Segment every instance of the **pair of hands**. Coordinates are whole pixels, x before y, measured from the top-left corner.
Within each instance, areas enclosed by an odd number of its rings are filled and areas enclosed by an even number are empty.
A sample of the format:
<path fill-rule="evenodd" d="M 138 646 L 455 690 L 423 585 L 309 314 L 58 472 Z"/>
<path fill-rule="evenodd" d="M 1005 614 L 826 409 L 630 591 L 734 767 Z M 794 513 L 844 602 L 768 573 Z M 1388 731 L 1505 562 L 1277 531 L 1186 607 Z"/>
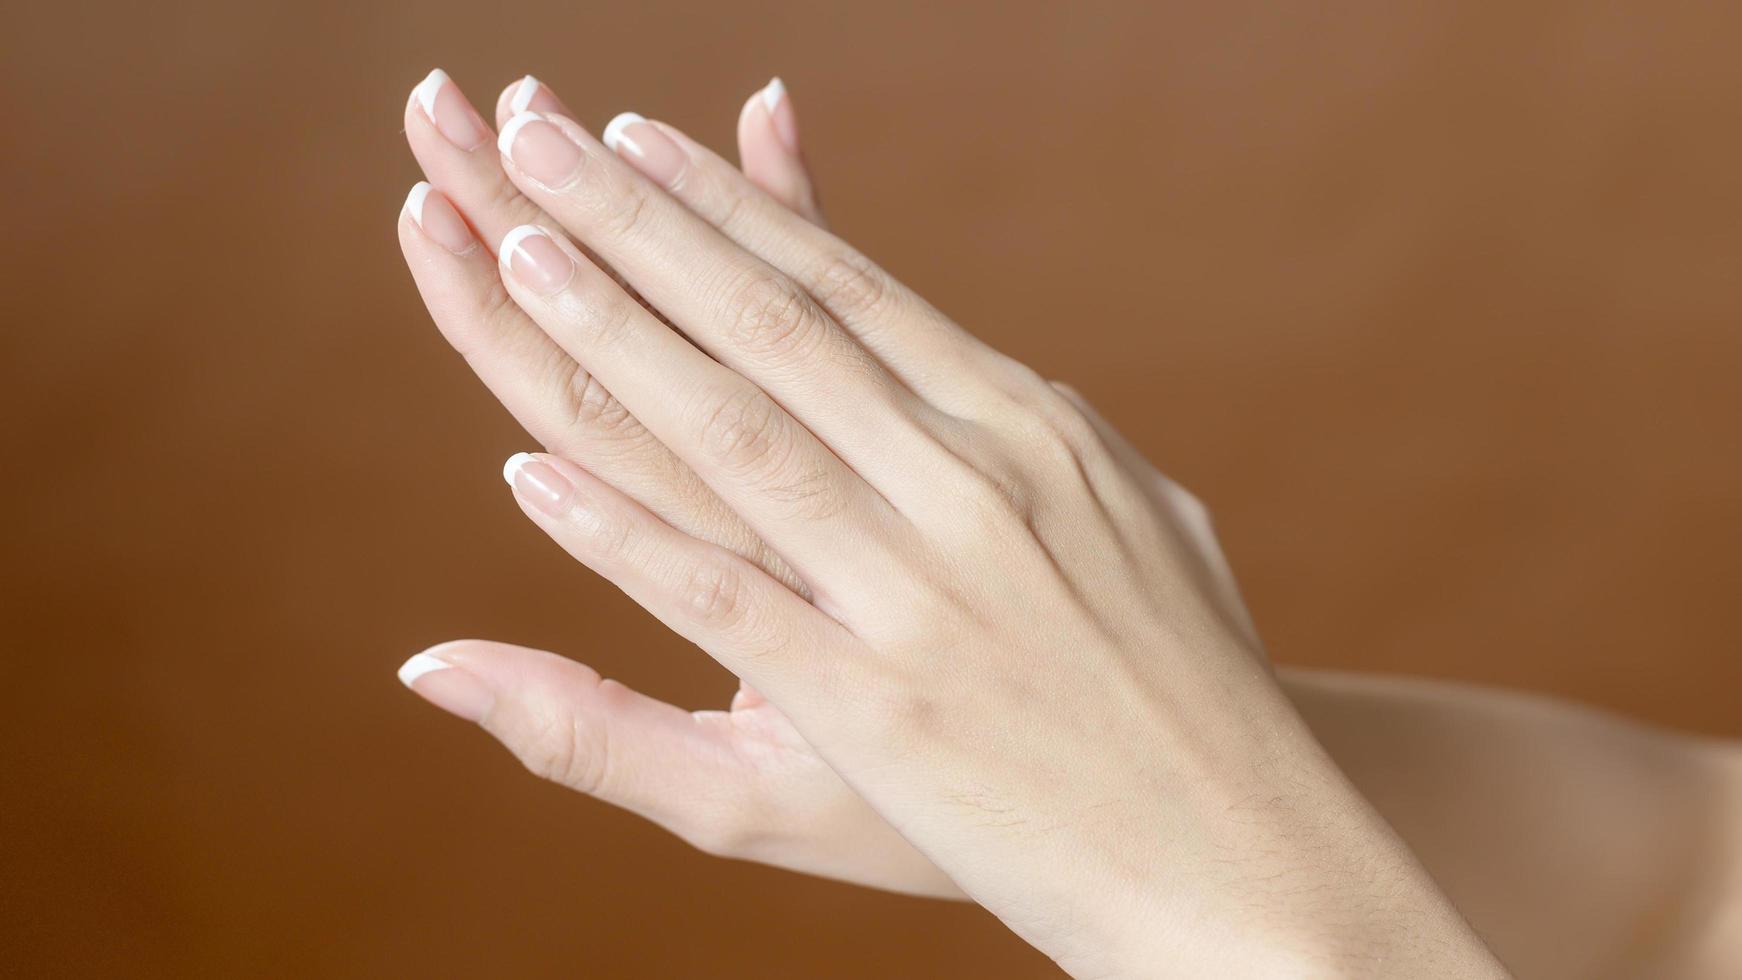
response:
<path fill-rule="evenodd" d="M 426 175 L 399 219 L 400 244 L 441 330 L 547 453 L 516 456 L 504 472 L 526 514 L 561 545 L 746 682 L 728 712 L 688 712 L 644 697 L 558 656 L 478 641 L 447 644 L 411 658 L 400 675 L 423 697 L 492 731 L 534 771 L 649 817 L 705 850 L 895 890 L 972 898 L 1076 975 L 1278 975 L 1376 966 L 1422 975 L 1500 970 L 1406 849 L 1325 756 L 1275 682 L 1200 504 L 1145 463 L 1081 398 L 986 347 L 823 227 L 798 147 L 794 106 L 778 82 L 749 99 L 738 123 L 743 173 L 671 127 L 625 114 L 594 139 L 547 87 L 528 77 L 499 96 L 497 139 L 449 78 L 433 72 L 406 106 L 406 137 Z"/>

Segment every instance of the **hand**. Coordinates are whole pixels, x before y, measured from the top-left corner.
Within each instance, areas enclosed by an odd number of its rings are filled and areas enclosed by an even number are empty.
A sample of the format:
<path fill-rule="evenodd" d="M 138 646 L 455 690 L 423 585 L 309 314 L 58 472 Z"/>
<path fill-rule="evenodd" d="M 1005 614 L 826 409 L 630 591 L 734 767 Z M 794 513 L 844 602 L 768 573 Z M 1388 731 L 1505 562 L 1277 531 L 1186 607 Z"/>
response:
<path fill-rule="evenodd" d="M 461 640 L 419 657 L 402 676 L 414 680 L 421 664 L 459 662 L 498 692 L 485 723 L 533 771 L 644 815 L 707 852 L 919 895 L 961 898 L 960 890 L 878 816 L 821 761 L 778 709 L 746 687 L 726 711 L 685 712 L 637 694 L 564 657 L 501 644 Z M 406 256 L 437 325 L 523 425 L 550 451 L 593 467 L 672 526 L 732 550 L 805 595 L 805 585 L 729 507 L 507 298 L 497 273 L 493 245 L 511 228 L 530 221 L 561 235 L 560 225 L 518 191 L 504 173 L 492 134 L 446 74 L 436 71 L 415 90 L 404 109 L 406 138 L 433 188 L 414 191 L 420 205 L 400 227 Z M 797 120 L 783 86 L 775 83 L 748 98 L 739 115 L 738 139 L 745 177 L 807 222 L 824 223 L 812 180 L 797 150 Z M 557 95 L 530 76 L 503 89 L 497 100 L 496 119 L 504 123 L 519 107 L 567 113 Z M 417 685 L 421 693 L 438 696 L 453 684 L 434 677 Z M 596 749 L 608 745 L 618 754 L 608 761 Z"/>
<path fill-rule="evenodd" d="M 961 890 L 899 835 L 827 766 L 774 706 L 746 687 L 727 711 L 686 712 L 638 694 L 565 657 L 498 643 L 459 640 L 416 657 L 405 677 L 435 663 L 461 664 L 495 693 L 485 723 L 532 771 L 650 818 L 706 852 L 918 895 L 962 899 Z M 532 221 L 561 235 L 560 226 L 511 185 L 489 134 L 456 85 L 440 72 L 431 74 L 406 104 L 405 129 L 412 150 L 437 189 L 425 192 L 423 207 L 432 226 L 446 219 L 450 200 L 458 211 L 448 229 L 461 232 L 459 214 L 483 239 L 458 233 L 447 250 L 427 234 L 406 236 L 407 256 L 437 323 L 534 434 L 554 453 L 582 461 L 676 526 L 738 552 L 805 594 L 803 584 L 723 502 L 517 309 L 502 304 L 493 262 L 475 274 L 491 243 L 517 224 Z M 753 94 L 740 111 L 738 138 L 746 178 L 808 221 L 824 224 L 812 180 L 796 151 L 796 112 L 782 85 Z M 1146 478 L 1157 506 L 1176 509 L 1183 526 L 1190 528 L 1232 620 L 1251 625 L 1201 504 L 1150 466 L 1109 427 L 1108 438 Z M 507 86 L 496 99 L 499 124 L 521 107 L 567 114 L 549 87 L 528 78 Z M 439 697 L 454 681 L 433 677 L 418 688 Z"/>
<path fill-rule="evenodd" d="M 706 483 L 796 574 L 810 602 L 736 551 L 687 535 L 624 493 L 554 455 L 519 461 L 512 474 L 521 504 L 563 546 L 771 697 L 835 772 L 977 900 L 1068 968 L 1086 973 L 1239 973 L 1384 965 L 1417 973 L 1498 969 L 1398 841 L 1330 765 L 1278 689 L 1247 625 L 1228 616 L 1176 516 L 1160 507 L 1082 411 L 1027 369 L 983 347 L 842 243 L 770 201 L 714 156 L 668 127 L 634 122 L 612 153 L 565 117 L 521 114 L 503 129 L 514 185 L 609 263 L 707 352 L 698 351 L 639 305 L 562 235 L 522 227 L 503 241 L 504 279 L 515 302 Z M 462 669 L 438 677 L 486 713 L 493 695 Z"/>

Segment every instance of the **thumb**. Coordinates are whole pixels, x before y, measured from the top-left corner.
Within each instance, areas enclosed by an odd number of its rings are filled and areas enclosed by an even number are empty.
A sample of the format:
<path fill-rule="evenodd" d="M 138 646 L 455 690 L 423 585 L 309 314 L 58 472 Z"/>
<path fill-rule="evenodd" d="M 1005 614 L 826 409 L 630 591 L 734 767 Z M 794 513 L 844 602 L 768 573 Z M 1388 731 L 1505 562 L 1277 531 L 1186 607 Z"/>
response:
<path fill-rule="evenodd" d="M 799 149 L 796 113 L 790 96 L 780 78 L 775 78 L 746 101 L 739 118 L 737 134 L 742 171 L 748 179 L 793 211 L 820 227 L 826 227 L 814 184 Z"/>
<path fill-rule="evenodd" d="M 461 640 L 440 645 L 413 656 L 398 670 L 401 682 L 432 704 L 484 728 L 512 752 L 532 773 L 629 810 L 662 826 L 702 850 L 716 854 L 733 854 L 756 825 L 758 774 L 733 751 L 730 725 L 721 713 L 694 714 L 636 692 L 579 663 L 551 653 L 489 641 Z"/>

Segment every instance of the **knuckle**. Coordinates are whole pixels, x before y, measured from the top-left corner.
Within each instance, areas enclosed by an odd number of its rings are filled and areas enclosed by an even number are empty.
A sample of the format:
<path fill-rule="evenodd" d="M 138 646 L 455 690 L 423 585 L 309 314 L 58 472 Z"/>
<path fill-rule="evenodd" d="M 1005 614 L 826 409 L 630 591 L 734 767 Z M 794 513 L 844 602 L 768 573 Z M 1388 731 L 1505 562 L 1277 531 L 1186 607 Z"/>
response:
<path fill-rule="evenodd" d="M 1038 396 L 1020 397 L 1008 420 L 1015 442 L 1017 459 L 1040 467 L 1040 472 L 1051 473 L 1061 468 L 1076 472 L 1100 445 L 1100 438 L 1089 419 L 1078 407 L 1048 384 L 1039 390 Z"/>
<path fill-rule="evenodd" d="M 1020 360 L 1004 355 L 1000 362 L 1001 371 L 1004 375 L 1012 397 L 1024 403 L 1030 403 L 1050 397 L 1059 397 L 1049 381 L 1036 370 Z"/>
<path fill-rule="evenodd" d="M 1063 381 L 1054 380 L 1049 382 L 1050 386 L 1069 402 L 1080 408 L 1088 403 L 1080 391 L 1073 386 Z"/>
<path fill-rule="evenodd" d="M 532 720 L 519 743 L 516 754 L 524 766 L 535 775 L 590 795 L 597 795 L 606 782 L 608 747 L 602 743 L 603 727 L 585 725 L 577 718 L 550 712 Z"/>
<path fill-rule="evenodd" d="M 820 467 L 791 468 L 765 480 L 760 490 L 764 497 L 786 505 L 795 519 L 806 521 L 825 521 L 838 516 L 844 504 L 844 497 L 838 492 L 828 472 Z"/>
<path fill-rule="evenodd" d="M 714 184 L 714 194 L 708 195 L 714 202 L 711 221 L 725 236 L 739 241 L 742 225 L 753 217 L 753 195 L 735 188 L 736 181 L 728 182 L 721 181 Z"/>
<path fill-rule="evenodd" d="M 703 452 L 731 480 L 744 485 L 762 499 L 789 508 L 789 518 L 808 521 L 826 520 L 838 514 L 845 501 L 824 459 L 809 459 L 800 450 L 799 438 L 776 403 L 761 389 L 749 388 L 723 399 L 704 415 L 697 427 Z"/>
<path fill-rule="evenodd" d="M 491 277 L 485 292 L 478 297 L 467 318 L 468 323 L 454 329 L 443 329 L 450 343 L 468 361 L 495 350 L 508 338 L 514 337 L 517 330 L 522 328 L 526 316 L 498 277 Z"/>
<path fill-rule="evenodd" d="M 742 477 L 782 466 L 785 452 L 781 445 L 789 442 L 781 424 L 778 406 L 762 390 L 751 387 L 733 393 L 721 399 L 704 414 L 696 428 L 704 453 L 733 476 Z"/>
<path fill-rule="evenodd" d="M 638 181 L 619 175 L 612 175 L 609 168 L 599 167 L 581 177 L 581 186 L 586 188 L 587 205 L 600 231 L 613 238 L 633 239 L 645 233 L 656 212 L 653 195 Z"/>
<path fill-rule="evenodd" d="M 638 434 L 642 431 L 638 421 L 596 378 L 581 365 L 576 364 L 569 384 L 566 389 L 569 393 L 568 414 L 573 426 L 591 437 L 608 436 L 615 437 Z"/>
<path fill-rule="evenodd" d="M 1061 450 L 1066 453 L 1074 460 L 1080 460 L 1094 450 L 1100 443 L 1099 436 L 1086 416 L 1074 405 L 1067 402 L 1054 405 L 1044 414 L 1040 425 L 1041 437 L 1047 445 L 1056 451 Z"/>
<path fill-rule="evenodd" d="M 743 576 L 731 564 L 718 558 L 708 558 L 693 563 L 685 572 L 680 596 L 685 608 L 692 617 L 716 630 L 732 630 L 741 626 L 746 616 Z"/>
<path fill-rule="evenodd" d="M 1178 514 L 1187 519 L 1207 526 L 1213 524 L 1213 516 L 1209 508 L 1199 496 L 1163 475 L 1160 479 L 1163 492 Z"/>
<path fill-rule="evenodd" d="M 578 506 L 570 509 L 565 520 L 565 532 L 573 538 L 575 547 L 585 552 L 588 565 L 598 568 L 618 568 L 640 564 L 643 559 L 636 551 L 639 539 L 631 522 L 595 506 Z"/>
<path fill-rule="evenodd" d="M 730 338 L 736 347 L 763 359 L 788 361 L 804 359 L 824 336 L 822 315 L 812 300 L 783 277 L 759 272 L 733 288 L 727 301 L 726 323 L 730 324 Z"/>
<path fill-rule="evenodd" d="M 973 512 L 988 520 L 1012 521 L 1027 525 L 1034 515 L 1034 502 L 1022 480 L 991 467 L 974 472 L 966 478 L 966 485 L 959 493 L 959 499 L 963 500 Z"/>
<path fill-rule="evenodd" d="M 817 274 L 814 295 L 822 307 L 845 322 L 876 320 L 886 314 L 894 294 L 893 285 L 887 275 L 866 257 L 854 251 L 846 251 L 831 257 Z"/>
<path fill-rule="evenodd" d="M 605 351 L 623 344 L 639 326 L 638 319 L 641 307 L 626 295 L 616 291 L 593 290 L 564 314 L 568 329 L 573 332 L 570 343 L 591 352 Z"/>

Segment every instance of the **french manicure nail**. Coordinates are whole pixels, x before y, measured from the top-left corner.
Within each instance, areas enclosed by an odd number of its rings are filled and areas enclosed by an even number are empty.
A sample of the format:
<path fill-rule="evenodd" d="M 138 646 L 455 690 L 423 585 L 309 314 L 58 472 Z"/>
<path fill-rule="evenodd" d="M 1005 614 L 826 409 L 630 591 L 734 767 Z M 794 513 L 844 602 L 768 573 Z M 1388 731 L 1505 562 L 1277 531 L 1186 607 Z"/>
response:
<path fill-rule="evenodd" d="M 603 132 L 602 142 L 652 179 L 666 187 L 673 187 L 681 176 L 688 161 L 687 156 L 678 144 L 653 124 L 637 113 L 624 112 L 612 119 Z"/>
<path fill-rule="evenodd" d="M 412 656 L 398 669 L 398 676 L 402 683 L 436 706 L 468 721 L 480 722 L 494 703 L 494 695 L 475 675 L 425 651 Z"/>
<path fill-rule="evenodd" d="M 555 467 L 531 454 L 517 453 L 509 458 L 504 468 L 504 478 L 518 495 L 549 516 L 558 517 L 567 511 L 573 499 L 574 489 L 569 480 Z"/>
<path fill-rule="evenodd" d="M 778 77 L 774 77 L 764 88 L 760 94 L 761 100 L 777 136 L 789 152 L 797 153 L 798 148 L 798 138 L 796 116 L 789 99 L 783 81 Z"/>
<path fill-rule="evenodd" d="M 454 254 L 463 254 L 471 248 L 475 241 L 467 225 L 443 194 L 435 191 L 426 181 L 413 185 L 405 203 L 404 210 L 427 236 Z"/>
<path fill-rule="evenodd" d="M 499 150 L 527 175 L 548 187 L 559 187 L 567 183 L 579 167 L 582 159 L 582 149 L 560 129 L 538 113 L 519 112 L 503 128 L 498 139 Z"/>
<path fill-rule="evenodd" d="M 516 114 L 527 112 L 533 99 L 537 95 L 541 84 L 534 76 L 528 74 L 522 79 L 510 101 L 511 111 Z"/>
<path fill-rule="evenodd" d="M 440 670 L 449 669 L 453 666 L 426 653 L 420 652 L 403 663 L 398 671 L 398 677 L 405 686 L 412 687 L 415 681 L 426 674 Z"/>
<path fill-rule="evenodd" d="M 413 90 L 415 99 L 426 116 L 449 142 L 464 150 L 472 150 L 484 144 L 489 138 L 489 129 L 443 70 L 436 68 Z"/>
<path fill-rule="evenodd" d="M 765 109 L 772 114 L 775 109 L 785 95 L 785 87 L 783 82 L 777 75 L 765 87 L 761 93 Z"/>
<path fill-rule="evenodd" d="M 498 252 L 499 261 L 508 266 L 515 279 L 531 290 L 542 295 L 549 295 L 559 291 L 574 277 L 575 263 L 549 236 L 543 229 L 532 225 L 521 225 L 511 230 L 504 238 Z"/>

